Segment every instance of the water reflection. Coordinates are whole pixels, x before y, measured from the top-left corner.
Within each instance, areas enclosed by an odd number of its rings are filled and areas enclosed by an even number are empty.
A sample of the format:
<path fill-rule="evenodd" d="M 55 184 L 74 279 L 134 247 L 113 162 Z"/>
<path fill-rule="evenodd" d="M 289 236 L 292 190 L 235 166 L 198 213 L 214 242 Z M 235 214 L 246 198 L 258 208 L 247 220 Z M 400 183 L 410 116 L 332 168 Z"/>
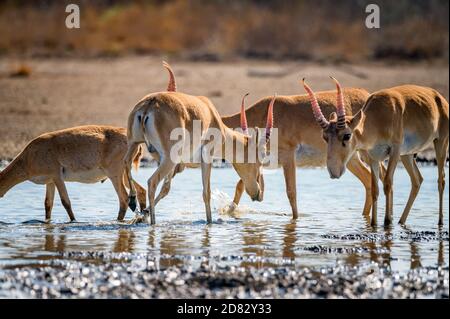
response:
<path fill-rule="evenodd" d="M 201 242 L 202 252 L 202 256 L 207 257 L 207 258 L 211 257 L 211 252 L 210 250 L 211 246 L 210 225 L 206 225 L 203 229 L 203 233 Z"/>
<path fill-rule="evenodd" d="M 288 223 L 284 226 L 283 243 L 283 248 L 282 257 L 287 258 L 294 260 L 296 256 L 294 250 L 296 244 L 297 238 L 297 221 L 293 220 Z"/>
<path fill-rule="evenodd" d="M 186 243 L 186 239 L 184 234 L 183 229 L 177 229 L 173 227 L 169 227 L 161 230 L 163 232 L 159 235 L 161 236 L 159 243 L 160 260 L 159 261 L 160 268 L 166 268 L 171 266 L 182 265 L 184 261 L 174 258 L 169 257 L 171 256 L 182 255 L 185 249 L 189 247 Z"/>
<path fill-rule="evenodd" d="M 438 257 L 437 264 L 440 266 L 446 265 L 445 260 L 444 246 L 444 242 L 442 241 L 443 240 L 439 241 L 438 253 Z"/>
<path fill-rule="evenodd" d="M 409 242 L 411 254 L 410 261 L 410 269 L 413 269 L 418 268 L 422 266 L 420 252 L 418 245 L 413 241 Z"/>
<path fill-rule="evenodd" d="M 135 242 L 135 238 L 136 236 L 134 232 L 130 229 L 119 229 L 118 232 L 117 239 L 113 247 L 112 251 L 115 252 L 127 252 L 131 253 L 134 252 Z"/>
<path fill-rule="evenodd" d="M 156 234 L 155 227 L 151 227 L 148 233 L 148 238 L 147 242 L 148 246 L 151 251 L 155 249 L 156 245 Z"/>
<path fill-rule="evenodd" d="M 267 228 L 266 225 L 253 222 L 246 222 L 243 226 L 241 236 L 242 234 L 242 256 L 247 257 L 265 257 L 265 251 L 264 247 Z M 262 259 L 257 259 L 253 262 L 245 261 L 241 262 L 241 266 L 246 267 L 251 266 L 255 267 L 260 268 L 264 266 Z"/>
<path fill-rule="evenodd" d="M 66 249 L 66 235 L 61 234 L 56 236 L 52 233 L 49 233 L 45 235 L 44 249 L 45 251 L 54 252 L 64 252 Z"/>

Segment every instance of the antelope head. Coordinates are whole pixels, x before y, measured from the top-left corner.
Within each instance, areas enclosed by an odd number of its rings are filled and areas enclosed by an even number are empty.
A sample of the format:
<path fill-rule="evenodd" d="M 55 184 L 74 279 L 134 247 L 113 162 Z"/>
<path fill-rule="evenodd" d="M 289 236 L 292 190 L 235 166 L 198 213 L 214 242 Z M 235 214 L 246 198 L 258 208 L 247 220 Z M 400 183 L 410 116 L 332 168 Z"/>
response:
<path fill-rule="evenodd" d="M 241 127 L 245 140 L 245 155 L 249 154 L 250 150 L 256 150 L 255 162 L 246 161 L 243 163 L 233 163 L 233 166 L 244 184 L 245 190 L 252 200 L 262 201 L 264 193 L 264 180 L 262 172 L 263 162 L 267 155 L 267 147 L 270 140 L 273 127 L 273 109 L 276 95 L 274 95 L 269 104 L 265 130 L 264 134 L 261 134 L 259 129 L 256 127 L 253 134 L 249 136 L 249 133 L 245 109 L 245 98 L 248 94 L 248 93 L 242 98 L 241 109 Z"/>
<path fill-rule="evenodd" d="M 322 129 L 322 134 L 323 138 L 327 144 L 327 168 L 331 178 L 335 179 L 340 177 L 345 173 L 346 165 L 357 149 L 357 140 L 360 132 L 356 129 L 361 120 L 364 115 L 362 111 L 358 112 L 355 116 L 346 116 L 346 112 L 344 102 L 344 98 L 341 86 L 335 78 L 330 78 L 335 82 L 337 90 L 337 95 L 336 112 L 331 113 L 329 120 L 325 118 L 318 103 L 316 96 L 312 89 L 306 83 L 303 78 L 303 85 L 309 97 L 313 113 L 316 120 Z"/>

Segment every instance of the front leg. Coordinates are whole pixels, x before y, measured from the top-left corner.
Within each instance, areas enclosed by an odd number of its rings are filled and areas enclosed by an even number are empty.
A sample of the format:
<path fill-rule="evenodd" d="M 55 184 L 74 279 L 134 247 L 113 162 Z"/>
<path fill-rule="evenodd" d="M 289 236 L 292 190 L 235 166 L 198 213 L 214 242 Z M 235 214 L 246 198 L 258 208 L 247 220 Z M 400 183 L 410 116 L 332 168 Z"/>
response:
<path fill-rule="evenodd" d="M 385 176 L 383 180 L 383 186 L 386 199 L 385 223 L 384 221 L 385 226 L 392 224 L 393 208 L 393 179 L 395 170 L 397 165 L 400 158 L 400 148 L 399 144 L 392 147 L 389 157 L 388 165 Z"/>
<path fill-rule="evenodd" d="M 75 221 L 74 213 L 73 213 L 70 200 L 68 194 L 65 184 L 62 178 L 58 177 L 54 179 L 54 183 L 58 192 L 60 196 L 61 202 L 63 206 L 66 210 L 69 216 L 71 222 Z"/>
<path fill-rule="evenodd" d="M 365 202 L 363 212 L 363 216 L 369 216 L 372 205 L 371 186 L 371 175 L 370 171 L 362 162 L 360 158 L 358 153 L 355 153 L 348 163 L 347 166 L 348 170 L 352 173 L 361 181 L 364 186 L 366 195 L 365 198 Z"/>
<path fill-rule="evenodd" d="M 297 200 L 296 191 L 296 170 L 295 153 L 293 152 L 282 159 L 281 166 L 282 164 L 285 179 L 286 191 L 292 210 L 292 217 L 294 220 L 298 218 Z"/>
<path fill-rule="evenodd" d="M 379 194 L 379 190 L 378 181 L 380 173 L 379 174 L 380 167 L 379 162 L 374 160 L 371 160 L 370 164 L 371 170 L 371 179 L 372 201 L 372 212 L 371 225 L 376 227 L 377 223 L 377 201 Z"/>
<path fill-rule="evenodd" d="M 204 199 L 206 213 L 207 223 L 210 224 L 212 223 L 211 211 L 210 202 L 211 193 L 210 188 L 211 165 L 210 163 L 205 163 L 202 159 L 201 166 L 202 175 L 203 193 L 203 201 Z"/>
<path fill-rule="evenodd" d="M 126 214 L 126 211 L 128 207 L 128 196 L 127 191 L 125 187 L 126 183 L 122 175 L 122 178 L 117 176 L 108 176 L 112 183 L 118 197 L 119 201 L 119 211 L 117 219 L 119 221 L 123 221 L 124 218 Z"/>
<path fill-rule="evenodd" d="M 236 208 L 239 204 L 241 198 L 244 191 L 245 190 L 243 181 L 240 179 L 237 184 L 235 190 L 234 198 L 233 201 L 230 206 L 229 209 L 228 213 L 232 213 Z"/>
<path fill-rule="evenodd" d="M 55 184 L 51 183 L 47 184 L 46 185 L 46 189 L 45 208 L 45 221 L 46 223 L 50 222 L 51 218 L 51 214 L 54 202 L 55 188 Z"/>

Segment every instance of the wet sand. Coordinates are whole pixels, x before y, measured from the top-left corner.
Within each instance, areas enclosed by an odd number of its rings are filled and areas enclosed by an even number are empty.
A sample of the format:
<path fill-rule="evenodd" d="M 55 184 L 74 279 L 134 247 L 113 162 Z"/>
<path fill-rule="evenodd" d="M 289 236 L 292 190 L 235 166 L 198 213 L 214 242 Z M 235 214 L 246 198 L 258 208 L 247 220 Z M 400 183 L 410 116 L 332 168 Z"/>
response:
<path fill-rule="evenodd" d="M 168 76 L 161 64 L 162 58 L 141 56 L 112 59 L 30 59 L 23 61 L 31 70 L 30 77 L 9 77 L 10 73 L 14 68 L 18 61 L 10 58 L 0 58 L 0 159 L 11 159 L 25 146 L 28 141 L 45 132 L 84 124 L 101 124 L 125 126 L 128 114 L 136 102 L 148 93 L 163 90 L 167 87 Z M 266 96 L 276 93 L 282 95 L 305 94 L 298 81 L 305 76 L 317 91 L 335 89 L 328 76 L 336 76 L 345 87 L 362 87 L 372 91 L 392 86 L 409 83 L 429 86 L 438 90 L 448 99 L 449 95 L 448 74 L 448 64 L 441 62 L 425 63 L 389 63 L 323 64 L 301 61 L 274 62 L 259 60 L 241 60 L 225 62 L 198 62 L 169 60 L 176 74 L 179 90 L 196 95 L 204 95 L 210 98 L 221 114 L 226 115 L 238 111 L 242 94 L 249 92 L 248 105 Z"/>

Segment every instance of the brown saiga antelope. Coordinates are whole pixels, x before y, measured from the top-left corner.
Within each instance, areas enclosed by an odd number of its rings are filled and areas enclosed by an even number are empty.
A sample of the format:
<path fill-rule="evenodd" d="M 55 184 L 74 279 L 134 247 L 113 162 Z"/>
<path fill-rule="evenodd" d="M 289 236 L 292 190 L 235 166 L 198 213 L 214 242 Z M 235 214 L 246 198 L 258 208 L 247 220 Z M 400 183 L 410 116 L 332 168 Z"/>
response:
<path fill-rule="evenodd" d="M 274 108 L 274 116 L 277 120 L 278 134 L 278 152 L 279 162 L 283 169 L 284 173 L 287 194 L 292 210 L 292 215 L 295 220 L 298 216 L 296 181 L 296 166 L 307 167 L 320 167 L 326 165 L 326 144 L 323 139 L 321 129 L 316 125 L 316 121 L 310 110 L 310 103 L 307 95 L 295 95 L 291 96 L 278 96 Z M 230 116 L 223 116 L 222 120 L 225 125 L 231 128 L 247 125 L 247 113 L 249 126 L 253 127 L 265 125 L 267 114 L 267 105 L 272 97 L 267 97 L 258 101 L 246 110 L 244 104 L 242 103 L 240 112 Z M 372 203 L 370 171 L 362 162 L 356 153 L 347 164 L 347 168 L 364 184 L 366 196 L 363 214 L 369 216 Z M 370 93 L 363 89 L 350 88 L 344 90 L 347 114 L 354 114 L 362 108 Z M 317 98 L 323 107 L 324 112 L 327 116 L 336 110 L 336 104 L 335 91 L 317 92 Z M 237 206 L 244 191 L 244 184 L 241 179 L 237 184 L 232 206 Z M 170 181 L 173 175 L 166 179 L 158 197 L 157 201 L 163 198 L 168 192 L 170 188 Z M 168 64 L 165 64 L 170 76 L 168 91 L 176 87 L 174 73 Z M 182 164 L 178 164 L 175 173 L 183 170 Z"/>
<path fill-rule="evenodd" d="M 404 85 L 382 90 L 371 94 L 361 111 L 354 116 L 346 116 L 346 112 L 341 88 L 337 80 L 333 78 L 337 87 L 337 113 L 327 122 L 321 112 L 319 104 L 312 90 L 304 83 L 305 89 L 310 95 L 313 112 L 318 115 L 318 121 L 323 130 L 323 136 L 328 144 L 328 156 L 327 165 L 330 172 L 335 178 L 339 178 L 344 172 L 344 168 L 349 159 L 357 151 L 362 150 L 367 152 L 371 169 L 372 193 L 372 225 L 377 225 L 377 208 L 379 168 L 379 163 L 387 158 L 388 162 L 387 170 L 383 179 L 384 192 L 386 196 L 385 226 L 392 222 L 393 212 L 393 178 L 395 169 L 399 160 L 401 160 L 410 177 L 412 185 L 409 198 L 399 222 L 404 224 L 419 190 L 423 179 L 414 159 L 414 155 L 425 150 L 434 144 L 438 169 L 439 211 L 439 225 L 443 225 L 443 194 L 445 186 L 445 172 L 444 168 L 447 155 L 449 139 L 449 106 L 444 97 L 435 90 L 430 88 L 412 85 Z"/>
<path fill-rule="evenodd" d="M 204 159 L 203 153 L 213 154 L 230 162 L 242 180 L 246 191 L 253 200 L 262 201 L 264 188 L 261 157 L 256 158 L 255 163 L 235 161 L 241 155 L 246 159 L 253 148 L 257 154 L 266 155 L 266 145 L 269 140 L 273 124 L 273 107 L 275 96 L 269 104 L 266 129 L 266 134 L 262 136 L 258 130 L 252 136 L 234 131 L 224 125 L 215 107 L 208 98 L 201 96 L 194 96 L 172 91 L 149 94 L 136 104 L 128 119 L 128 151 L 125 158 L 128 180 L 132 182 L 131 169 L 130 171 L 132 156 L 141 143 L 144 143 L 158 155 L 159 166 L 148 181 L 148 193 L 149 205 L 144 214 L 154 225 L 155 221 L 155 192 L 160 181 L 171 175 L 176 169 L 178 160 L 173 162 L 171 150 L 181 140 L 170 140 L 171 132 L 183 127 L 190 136 L 194 136 L 194 121 L 201 121 L 201 133 L 203 137 L 208 133 L 208 128 L 219 130 L 221 137 L 219 141 L 207 142 L 203 138 L 199 145 L 195 145 L 192 140 L 183 135 L 181 141 L 192 153 L 188 162 L 182 162 L 183 166 L 192 162 L 200 162 L 203 185 L 203 197 L 205 204 L 207 222 L 212 223 L 210 203 L 210 183 L 211 163 Z M 130 192 L 130 203 L 134 203 L 135 191 L 132 184 Z M 225 151 L 226 145 L 231 140 L 234 146 L 232 152 Z M 245 133 L 247 128 L 243 127 Z"/>
<path fill-rule="evenodd" d="M 4 196 L 12 187 L 27 180 L 38 184 L 46 184 L 45 213 L 46 222 L 50 221 L 54 199 L 55 189 L 58 190 L 62 203 L 68 214 L 71 221 L 75 220 L 67 190 L 64 182 L 94 183 L 110 179 L 118 196 L 120 205 L 118 216 L 118 220 L 123 220 L 128 204 L 128 194 L 126 188 L 128 182 L 124 177 L 125 170 L 123 159 L 127 150 L 127 144 L 126 129 L 117 127 L 89 125 L 61 130 L 44 134 L 31 141 L 0 174 L 0 197 Z M 146 190 L 134 181 L 141 209 L 146 207 Z M 137 168 L 142 154 L 142 148 L 137 148 L 131 155 L 133 163 Z"/>

